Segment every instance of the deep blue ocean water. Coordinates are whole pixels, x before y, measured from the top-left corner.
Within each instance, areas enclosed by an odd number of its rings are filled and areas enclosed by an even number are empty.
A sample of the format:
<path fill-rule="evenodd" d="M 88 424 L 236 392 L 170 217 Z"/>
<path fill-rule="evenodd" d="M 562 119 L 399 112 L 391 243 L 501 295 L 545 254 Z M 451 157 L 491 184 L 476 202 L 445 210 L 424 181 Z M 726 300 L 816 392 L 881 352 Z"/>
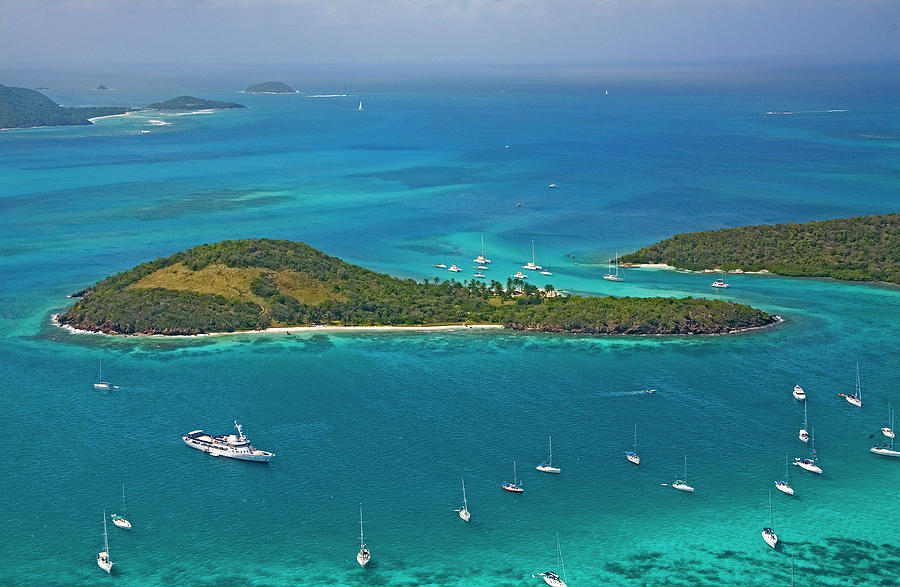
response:
<path fill-rule="evenodd" d="M 184 94 L 242 102 L 247 110 L 187 115 L 140 113 L 97 121 L 94 126 L 0 131 L 0 365 L 0 400 L 8 455 L 0 501 L 5 525 L 0 552 L 0 584 L 247 585 L 511 585 L 538 584 L 531 574 L 555 567 L 555 536 L 558 531 L 570 584 L 790 584 L 792 555 L 797 585 L 895 584 L 900 555 L 900 463 L 867 452 L 900 397 L 896 389 L 900 290 L 892 286 L 756 275 L 730 276 L 731 290 L 713 291 L 708 275 L 649 269 L 628 270 L 623 283 L 604 282 L 606 259 L 679 232 L 898 211 L 900 89 L 888 72 L 875 68 L 829 71 L 647 71 L 557 76 L 383 76 L 283 78 L 305 94 L 278 96 L 235 93 L 260 78 L 223 75 L 199 82 L 176 76 L 95 79 L 87 76 L 9 73 L 3 84 L 50 87 L 46 94 L 63 105 L 142 104 Z M 723 337 L 599 338 L 469 330 L 435 332 L 270 334 L 168 339 L 76 335 L 52 326 L 50 316 L 72 303 L 65 296 L 110 274 L 200 243 L 252 236 L 301 240 L 348 261 L 403 277 L 432 278 L 442 256 L 469 271 L 483 233 L 492 278 L 504 282 L 531 253 L 555 275 L 531 279 L 578 293 L 723 297 L 785 316 L 780 328 Z M 785 455 L 806 456 L 811 448 L 795 439 L 804 414 L 790 393 L 795 382 L 805 386 L 823 477 L 790 467 L 794 499 L 773 490 L 774 528 L 784 544 L 775 552 L 761 540 L 774 480 L 783 477 Z M 185 447 L 179 435 L 195 428 L 226 433 L 237 418 L 255 445 L 278 454 L 268 466 L 214 458 Z M 131 533 L 109 526 L 115 578 L 107 578 L 93 561 L 102 541 L 102 510 L 117 510 L 125 483 Z M 360 501 L 374 563 L 364 571 L 355 564 Z M 863 409 L 852 407 L 836 394 L 854 391 L 856 362 L 862 375 Z M 559 477 L 537 473 L 551 433 Z M 461 504 L 460 477 L 464 476 L 473 521 L 466 526 L 452 511 Z M 526 491 L 520 496 L 501 491 L 515 460 Z M 102 356 L 104 376 L 121 388 L 105 394 L 91 388 Z M 663 486 L 681 475 L 685 454 L 692 495 Z M 625 461 L 636 423 L 641 464 Z"/>

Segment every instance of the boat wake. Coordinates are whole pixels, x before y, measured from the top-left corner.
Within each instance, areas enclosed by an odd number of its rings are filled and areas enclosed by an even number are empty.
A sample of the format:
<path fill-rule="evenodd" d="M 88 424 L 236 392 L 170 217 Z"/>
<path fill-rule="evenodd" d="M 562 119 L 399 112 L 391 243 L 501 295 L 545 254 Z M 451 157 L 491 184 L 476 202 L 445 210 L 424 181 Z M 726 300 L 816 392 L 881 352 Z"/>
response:
<path fill-rule="evenodd" d="M 320 94 L 318 95 L 308 95 L 305 97 L 310 98 L 329 98 L 344 97 L 348 97 L 351 95 L 349 94 Z"/>
<path fill-rule="evenodd" d="M 829 109 L 827 110 L 818 110 L 796 111 L 769 111 L 764 114 L 768 115 L 795 115 L 828 113 L 832 113 L 847 112 L 847 109 Z"/>

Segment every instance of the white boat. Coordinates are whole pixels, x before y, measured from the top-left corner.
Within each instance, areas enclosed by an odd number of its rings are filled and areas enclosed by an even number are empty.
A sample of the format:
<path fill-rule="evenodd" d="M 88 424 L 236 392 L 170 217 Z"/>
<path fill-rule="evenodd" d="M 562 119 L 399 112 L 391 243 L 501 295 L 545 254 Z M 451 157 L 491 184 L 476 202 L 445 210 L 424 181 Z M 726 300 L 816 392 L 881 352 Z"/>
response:
<path fill-rule="evenodd" d="M 486 277 L 480 270 L 473 275 L 473 277 L 478 278 L 484 278 Z"/>
<path fill-rule="evenodd" d="M 895 435 L 893 429 L 893 411 L 891 410 L 889 404 L 889 415 L 891 422 L 891 427 L 883 427 L 881 430 L 883 435 L 888 438 L 894 439 Z"/>
<path fill-rule="evenodd" d="M 561 473 L 561 468 L 552 466 L 552 435 L 549 438 L 549 453 L 548 460 L 539 464 L 536 468 L 536 470 L 547 473 L 557 474 Z"/>
<path fill-rule="evenodd" d="M 778 490 L 786 494 L 793 496 L 795 491 L 790 487 L 789 482 L 789 473 L 788 460 L 788 456 L 786 453 L 785 458 L 785 477 L 783 481 L 775 481 L 775 485 Z"/>
<path fill-rule="evenodd" d="M 544 267 L 540 272 L 540 274 L 547 276 L 551 276 L 553 275 L 549 267 Z"/>
<path fill-rule="evenodd" d="M 517 478 L 516 463 L 514 460 L 514 480 L 512 483 L 508 482 L 503 483 L 502 486 L 503 489 L 509 492 L 518 493 L 523 493 L 524 489 L 518 483 Z"/>
<path fill-rule="evenodd" d="M 894 435 L 890 436 L 891 440 L 889 444 L 875 444 L 870 450 L 872 453 L 884 456 L 900 458 L 900 451 L 894 450 Z M 893 429 L 894 423 L 893 412 L 891 418 L 891 430 Z"/>
<path fill-rule="evenodd" d="M 484 271 L 488 270 L 488 267 L 484 265 L 479 265 L 475 267 L 475 269 L 480 271 Z"/>
<path fill-rule="evenodd" d="M 767 544 L 773 548 L 776 548 L 778 542 L 778 538 L 771 526 L 762 529 L 762 536 L 764 540 Z M 772 514 L 772 506 L 771 491 L 769 492 L 770 510 L 770 523 L 773 527 Z"/>
<path fill-rule="evenodd" d="M 798 384 L 794 386 L 792 394 L 797 400 L 804 401 L 806 400 L 806 396 L 805 392 L 801 386 Z"/>
<path fill-rule="evenodd" d="M 730 288 L 730 284 L 727 283 L 724 279 L 724 271 L 722 277 L 717 279 L 711 283 L 711 287 L 722 288 Z"/>
<path fill-rule="evenodd" d="M 856 393 L 852 394 L 838 394 L 845 398 L 847 402 L 857 407 L 861 407 L 861 391 L 859 374 L 858 363 L 856 365 Z"/>
<path fill-rule="evenodd" d="M 445 262 L 445 251 L 446 250 L 442 249 L 442 260 L 440 264 L 436 264 L 432 267 L 446 269 L 447 267 L 446 263 Z"/>
<path fill-rule="evenodd" d="M 457 264 L 452 264 L 448 269 L 448 271 L 453 272 L 460 272 L 463 270 L 456 265 Z"/>
<path fill-rule="evenodd" d="M 464 502 L 464 504 L 462 508 L 455 510 L 463 521 L 469 522 L 471 515 L 468 509 L 464 482 L 464 478 L 462 478 L 462 487 Z"/>
<path fill-rule="evenodd" d="M 684 459 L 684 474 L 683 478 L 676 481 L 672 483 L 672 487 L 679 490 L 689 492 L 694 492 L 694 488 L 686 483 L 686 453 Z"/>
<path fill-rule="evenodd" d="M 486 258 L 485 255 L 483 234 L 482 232 L 481 237 L 481 254 L 474 259 L 472 261 L 482 266 L 491 263 L 491 260 Z M 477 267 L 480 269 L 487 269 L 487 267 Z"/>
<path fill-rule="evenodd" d="M 799 466 L 804 469 L 817 474 L 822 474 L 823 472 L 817 463 L 814 440 L 814 429 L 813 431 L 811 453 L 810 458 L 795 458 L 794 465 Z"/>
<path fill-rule="evenodd" d="M 357 562 L 361 567 L 365 567 L 369 562 L 371 558 L 371 554 L 364 541 L 362 506 L 360 503 L 360 549 L 357 555 Z"/>
<path fill-rule="evenodd" d="M 519 271 L 511 277 L 514 277 L 512 278 L 526 279 L 529 277 L 528 276 L 520 271 Z"/>
<path fill-rule="evenodd" d="M 624 280 L 623 278 L 619 276 L 618 255 L 616 251 L 615 264 L 615 273 L 613 273 L 612 268 L 612 262 L 608 260 L 608 272 L 603 277 L 603 279 L 610 281 L 620 282 Z"/>
<path fill-rule="evenodd" d="M 357 111 L 364 111 L 363 105 L 362 101 L 360 101 L 358 106 Z"/>
<path fill-rule="evenodd" d="M 626 458 L 631 462 L 637 465 L 641 464 L 640 463 L 640 458 L 636 452 L 636 423 L 634 429 L 634 441 L 633 450 L 629 451 L 626 451 Z"/>
<path fill-rule="evenodd" d="M 103 380 L 102 375 L 102 356 L 99 361 L 98 382 L 93 384 L 93 387 L 97 389 L 103 390 L 118 389 L 118 386 L 114 386 L 109 382 Z"/>
<path fill-rule="evenodd" d="M 532 260 L 523 265 L 523 269 L 534 271 L 541 270 L 542 266 L 536 265 L 535 260 L 534 246 L 534 242 L 532 239 Z"/>
<path fill-rule="evenodd" d="M 807 419 L 807 404 L 808 403 L 804 402 L 804 420 L 803 425 L 798 434 L 798 438 L 804 442 L 808 442 L 809 440 L 808 424 Z"/>
<path fill-rule="evenodd" d="M 556 188 L 558 184 L 552 183 L 548 185 L 548 188 Z"/>
<path fill-rule="evenodd" d="M 106 517 L 105 508 L 103 513 L 104 533 L 104 550 L 97 554 L 97 563 L 99 567 L 109 574 L 111 574 L 112 567 L 115 563 L 110 560 L 108 541 L 108 537 Z"/>
<path fill-rule="evenodd" d="M 132 525 L 124 516 L 126 510 L 125 505 L 125 497 L 124 482 L 122 488 L 122 501 L 123 499 L 122 515 L 111 514 L 111 518 L 115 526 L 125 529 L 131 529 Z"/>
<path fill-rule="evenodd" d="M 538 576 L 540 576 L 546 584 L 552 587 L 567 587 L 564 563 L 559 542 L 558 532 L 556 537 L 557 543 L 557 570 L 561 570 L 562 574 L 562 579 L 555 571 L 549 571 L 538 573 Z"/>
<path fill-rule="evenodd" d="M 274 455 L 273 453 L 257 449 L 251 445 L 249 441 L 242 432 L 242 426 L 235 421 L 234 425 L 239 434 L 223 435 L 209 435 L 198 429 L 182 436 L 183 441 L 190 447 L 206 452 L 213 456 L 222 456 L 241 460 L 261 462 L 268 462 Z"/>

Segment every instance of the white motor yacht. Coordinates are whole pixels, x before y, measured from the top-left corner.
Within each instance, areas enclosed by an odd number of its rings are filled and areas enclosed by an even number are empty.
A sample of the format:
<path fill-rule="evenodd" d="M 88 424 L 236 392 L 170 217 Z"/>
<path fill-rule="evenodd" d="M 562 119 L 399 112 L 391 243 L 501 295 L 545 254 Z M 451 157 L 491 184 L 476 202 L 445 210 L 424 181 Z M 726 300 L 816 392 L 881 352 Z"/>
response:
<path fill-rule="evenodd" d="M 802 401 L 806 400 L 806 395 L 804 389 L 799 385 L 795 385 L 793 391 L 793 396 L 798 400 Z"/>
<path fill-rule="evenodd" d="M 249 461 L 267 462 L 276 455 L 273 453 L 257 449 L 251 445 L 249 441 L 242 432 L 242 427 L 235 420 L 234 424 L 238 434 L 224 435 L 211 435 L 199 430 L 192 431 L 182 436 L 183 441 L 190 447 L 206 452 L 213 456 L 221 456 Z"/>

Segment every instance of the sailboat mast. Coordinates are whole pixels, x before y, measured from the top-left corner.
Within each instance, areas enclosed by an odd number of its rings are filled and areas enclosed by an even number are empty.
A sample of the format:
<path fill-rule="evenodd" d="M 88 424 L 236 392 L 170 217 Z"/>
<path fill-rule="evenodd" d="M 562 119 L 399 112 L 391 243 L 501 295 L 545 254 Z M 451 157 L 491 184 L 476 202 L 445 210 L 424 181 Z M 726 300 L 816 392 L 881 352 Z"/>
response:
<path fill-rule="evenodd" d="M 360 539 L 361 549 L 364 548 L 364 542 L 363 523 L 362 510 L 362 506 L 360 503 Z"/>
<path fill-rule="evenodd" d="M 104 510 L 103 516 L 104 528 L 104 538 L 105 542 L 104 546 L 104 550 L 107 554 L 108 556 L 109 552 L 108 541 L 108 537 L 106 517 L 105 508 Z"/>
<path fill-rule="evenodd" d="M 636 423 L 634 426 L 634 444 L 633 449 L 636 454 Z"/>
<path fill-rule="evenodd" d="M 548 464 L 552 466 L 552 436 L 549 436 L 549 453 Z"/>
<path fill-rule="evenodd" d="M 467 502 L 465 488 L 464 482 L 464 478 L 462 478 L 462 487 L 464 498 L 464 508 L 467 512 Z"/>
<path fill-rule="evenodd" d="M 684 456 L 684 479 L 685 483 L 687 483 L 686 470 L 686 453 Z"/>
<path fill-rule="evenodd" d="M 856 366 L 856 381 L 857 393 L 857 397 L 860 401 L 861 403 L 861 389 L 860 382 L 859 369 L 859 365 L 857 361 Z"/>
<path fill-rule="evenodd" d="M 124 512 L 126 507 L 125 504 L 125 491 L 124 484 L 123 482 L 122 489 L 123 507 L 123 514 Z"/>
<path fill-rule="evenodd" d="M 517 474 L 516 467 L 516 463 L 514 460 L 514 485 L 517 485 Z"/>
<path fill-rule="evenodd" d="M 770 514 L 770 527 L 774 527 L 773 517 L 772 508 L 772 497 L 771 490 L 769 490 Z"/>
<path fill-rule="evenodd" d="M 558 556 L 557 564 L 558 568 L 561 568 L 563 575 L 564 582 L 567 580 L 564 565 L 564 561 L 561 554 L 561 549 L 558 536 L 558 531 L 556 536 L 557 542 L 557 558 Z"/>

